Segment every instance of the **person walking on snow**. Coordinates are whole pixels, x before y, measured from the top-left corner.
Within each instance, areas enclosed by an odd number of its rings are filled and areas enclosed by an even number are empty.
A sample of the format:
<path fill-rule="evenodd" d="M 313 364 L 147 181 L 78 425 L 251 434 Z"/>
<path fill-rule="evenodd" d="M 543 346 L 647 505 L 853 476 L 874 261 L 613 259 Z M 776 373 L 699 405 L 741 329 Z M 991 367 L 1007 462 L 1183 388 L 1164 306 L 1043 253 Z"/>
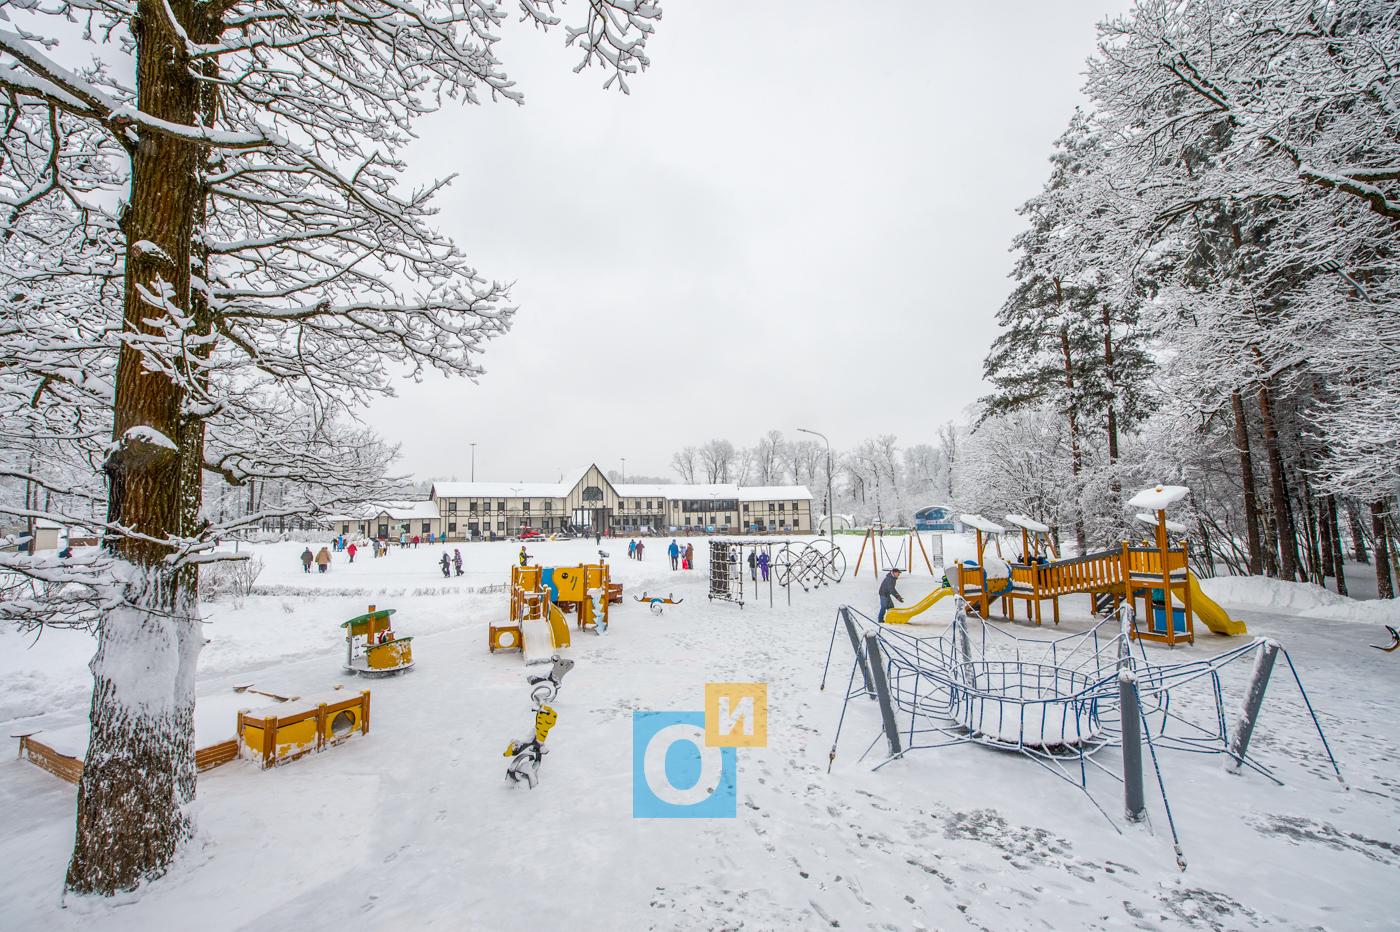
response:
<path fill-rule="evenodd" d="M 318 568 L 319 573 L 325 574 L 332 559 L 329 550 L 324 546 L 318 553 L 315 558 Z"/>
<path fill-rule="evenodd" d="M 445 578 L 449 578 L 451 575 L 451 562 L 448 554 L 444 550 L 440 563 L 443 574 Z"/>
<path fill-rule="evenodd" d="M 769 568 L 770 560 L 769 555 L 765 552 L 758 556 L 757 561 L 761 574 L 762 581 L 769 581 Z"/>
<path fill-rule="evenodd" d="M 461 554 L 459 549 L 454 549 L 454 559 L 453 561 L 457 576 L 463 575 L 463 563 Z"/>
<path fill-rule="evenodd" d="M 694 568 L 693 558 L 694 550 L 693 543 L 688 543 L 683 554 L 685 568 L 689 570 Z"/>
<path fill-rule="evenodd" d="M 757 558 L 755 550 L 751 550 L 748 556 L 748 563 L 751 575 L 751 581 L 757 581 Z"/>
<path fill-rule="evenodd" d="M 901 603 L 905 602 L 895 589 L 901 572 L 898 568 L 893 568 L 882 581 L 879 588 L 880 608 L 877 621 L 883 622 L 887 611 L 893 607 L 893 600 L 897 600 Z"/>
<path fill-rule="evenodd" d="M 519 559 L 520 566 L 524 567 L 527 566 L 530 556 L 526 551 L 526 547 L 522 546 L 520 550 Z"/>
<path fill-rule="evenodd" d="M 346 551 L 348 553 L 349 563 L 353 563 L 357 548 L 353 542 L 347 546 Z"/>
<path fill-rule="evenodd" d="M 311 565 L 314 561 L 314 557 L 312 552 L 308 546 L 304 551 L 300 558 L 304 568 L 304 573 L 309 573 Z"/>
<path fill-rule="evenodd" d="M 643 557 L 644 543 L 639 540 L 636 544 L 636 552 L 635 550 L 636 559 L 640 561 Z"/>
<path fill-rule="evenodd" d="M 628 551 L 628 557 L 635 560 L 636 541 L 634 540 L 629 540 Z"/>
<path fill-rule="evenodd" d="M 669 546 L 668 551 L 671 563 L 672 570 L 674 571 L 678 569 L 680 555 L 681 551 L 677 543 L 676 539 L 673 538 Z"/>

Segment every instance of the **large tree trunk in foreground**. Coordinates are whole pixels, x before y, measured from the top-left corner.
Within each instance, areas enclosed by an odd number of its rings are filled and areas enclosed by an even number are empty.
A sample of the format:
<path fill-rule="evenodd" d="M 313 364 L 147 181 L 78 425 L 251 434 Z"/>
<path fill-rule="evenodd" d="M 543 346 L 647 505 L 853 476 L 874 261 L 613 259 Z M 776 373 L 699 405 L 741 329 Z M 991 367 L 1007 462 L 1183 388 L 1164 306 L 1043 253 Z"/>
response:
<path fill-rule="evenodd" d="M 94 676 L 90 739 L 78 796 L 75 845 L 66 885 L 73 892 L 110 895 L 162 874 L 192 828 L 184 806 L 193 798 L 195 786 L 193 719 L 195 665 L 203 643 L 194 598 L 193 567 L 174 568 L 166 560 L 170 547 L 128 537 L 108 542 L 126 581 L 125 604 L 103 613 L 97 652 L 90 665 Z M 141 321 L 165 314 L 155 303 L 164 300 L 185 314 L 189 310 L 191 241 L 198 196 L 199 148 L 189 142 L 145 132 L 131 150 L 131 197 L 121 223 L 128 247 L 124 300 L 125 333 L 155 336 L 159 332 Z M 180 452 L 182 391 L 166 374 L 143 367 L 141 354 L 126 342 L 121 350 L 115 385 L 113 450 L 105 466 L 109 482 L 109 519 L 157 540 L 184 534 L 189 503 L 182 491 L 185 464 Z M 140 110 L 171 123 L 193 125 L 200 94 L 186 64 L 183 39 L 176 37 L 160 2 L 142 0 L 130 25 L 137 42 L 137 87 Z M 174 0 L 168 7 L 198 42 L 205 30 L 194 28 L 193 0 Z"/>
<path fill-rule="evenodd" d="M 1326 498 L 1326 506 L 1328 517 L 1337 590 L 1340 595 L 1348 595 L 1345 573 L 1344 561 L 1335 495 L 1329 494 Z"/>

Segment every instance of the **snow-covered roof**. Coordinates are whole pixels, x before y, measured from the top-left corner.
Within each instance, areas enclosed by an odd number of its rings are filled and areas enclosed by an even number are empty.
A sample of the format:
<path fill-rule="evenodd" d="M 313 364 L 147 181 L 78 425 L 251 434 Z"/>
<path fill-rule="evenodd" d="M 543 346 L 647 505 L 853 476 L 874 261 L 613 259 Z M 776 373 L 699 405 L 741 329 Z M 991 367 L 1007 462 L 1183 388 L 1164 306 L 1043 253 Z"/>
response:
<path fill-rule="evenodd" d="M 1190 493 L 1190 488 L 1182 486 L 1160 485 L 1153 488 L 1142 490 L 1135 494 L 1127 503 L 1128 507 L 1156 510 L 1163 510 L 1169 505 L 1180 500 Z"/>
<path fill-rule="evenodd" d="M 1025 516 L 1016 514 L 1007 514 L 1004 519 L 1009 523 L 1027 530 L 1039 533 L 1049 533 L 1050 529 L 1047 525 Z"/>
<path fill-rule="evenodd" d="M 480 499 L 499 498 L 565 498 L 577 484 L 577 479 L 574 483 L 488 482 L 434 482 L 431 494 L 436 498 L 476 498 Z"/>
<path fill-rule="evenodd" d="M 710 498 L 721 500 L 731 499 L 745 502 L 797 500 L 811 500 L 812 496 L 810 490 L 802 486 L 740 486 L 733 484 L 682 485 L 669 484 L 615 484 L 614 487 L 621 498 L 658 497 L 670 500 L 702 500 Z"/>
<path fill-rule="evenodd" d="M 1005 528 L 986 519 L 979 514 L 962 514 L 960 519 L 964 525 L 989 533 L 1001 533 L 1005 531 Z"/>
<path fill-rule="evenodd" d="M 391 518 L 406 520 L 418 518 L 429 519 L 441 517 L 436 503 L 430 500 L 416 501 L 389 501 L 366 504 L 343 514 L 327 516 L 328 521 L 362 521 L 371 519 L 386 512 Z"/>
<path fill-rule="evenodd" d="M 1185 535 L 1188 531 L 1186 526 L 1177 522 L 1169 520 L 1165 522 L 1167 530 L 1175 534 Z M 1157 520 L 1155 516 L 1150 514 L 1139 513 L 1134 516 L 1138 521 L 1153 527 L 1157 527 Z"/>

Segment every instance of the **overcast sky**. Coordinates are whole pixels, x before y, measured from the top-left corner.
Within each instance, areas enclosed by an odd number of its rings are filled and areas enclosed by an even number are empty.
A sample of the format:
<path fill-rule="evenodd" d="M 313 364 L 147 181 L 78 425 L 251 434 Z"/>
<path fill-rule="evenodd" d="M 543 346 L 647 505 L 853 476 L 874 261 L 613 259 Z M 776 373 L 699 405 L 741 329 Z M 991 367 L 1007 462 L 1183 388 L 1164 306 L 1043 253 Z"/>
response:
<path fill-rule="evenodd" d="M 418 124 L 422 141 L 407 151 L 412 181 L 459 174 L 440 202 L 439 226 L 463 248 L 485 278 L 513 282 L 514 328 L 489 346 L 480 384 L 432 375 L 369 410 L 367 421 L 402 450 L 401 470 L 469 479 L 472 441 L 479 480 L 550 481 L 576 463 L 667 477 L 673 450 L 719 436 L 749 446 L 766 430 L 819 429 L 840 449 L 877 434 L 894 433 L 904 446 L 933 441 L 935 429 L 985 392 L 980 365 L 996 332 L 994 316 L 1009 290 L 1010 240 L 1024 225 L 1014 210 L 1044 184 L 1053 141 L 1084 99 L 1080 91 L 1098 20 L 1128 7 L 1103 0 L 980 3 L 671 2 L 648 47 L 653 66 L 630 80 L 631 96 L 603 90 L 604 71 L 571 72 L 577 58 L 557 29 L 546 34 L 512 23 L 497 51 L 527 102 L 449 108 Z"/>

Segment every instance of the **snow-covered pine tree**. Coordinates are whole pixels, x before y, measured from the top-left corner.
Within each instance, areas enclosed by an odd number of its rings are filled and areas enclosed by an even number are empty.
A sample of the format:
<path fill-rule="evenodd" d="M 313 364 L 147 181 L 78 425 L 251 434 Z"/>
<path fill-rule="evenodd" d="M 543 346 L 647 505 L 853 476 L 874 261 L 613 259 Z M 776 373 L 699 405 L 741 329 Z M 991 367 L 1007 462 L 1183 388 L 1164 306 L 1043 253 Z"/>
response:
<path fill-rule="evenodd" d="M 201 516 L 202 473 L 213 465 L 234 482 L 265 473 L 292 482 L 319 475 L 333 487 L 383 469 L 373 456 L 314 460 L 309 469 L 259 430 L 259 418 L 278 411 L 305 425 L 304 438 L 333 454 L 337 410 L 391 389 L 390 364 L 475 377 L 482 342 L 508 325 L 503 288 L 482 282 L 451 243 L 428 226 L 434 188 L 398 195 L 396 151 L 408 140 L 413 120 L 449 99 L 520 98 L 492 52 L 504 10 L 479 0 L 428 0 L 420 4 L 263 3 L 257 0 L 79 0 L 54 8 L 11 3 L 21 22 L 0 32 L 7 126 L 24 134 L 28 163 L 4 165 L 8 234 L 34 223 L 33 241 L 69 244 L 52 280 L 37 283 L 68 302 L 39 300 L 17 329 L 50 342 L 11 339 L 6 352 L 10 399 L 70 391 L 106 419 L 110 441 L 97 461 L 108 481 L 103 553 L 55 569 L 23 557 L 4 557 L 4 568 L 80 592 L 74 617 L 99 610 L 91 737 L 79 794 L 77 834 L 66 889 L 109 896 L 162 873 L 191 829 L 187 807 L 195 792 L 192 721 L 194 670 L 201 645 L 195 574 L 223 530 Z M 646 65 L 644 45 L 661 10 L 649 1 L 596 0 L 565 40 L 610 70 L 609 85 Z M 75 11 L 87 24 L 78 44 L 111 40 L 130 61 L 133 84 L 84 63 L 87 53 L 51 57 Z M 86 331 L 69 326 L 80 291 L 119 285 Z M 521 3 L 525 18 L 545 28 L 559 23 L 552 3 Z M 205 457 L 216 424 L 223 433 L 217 464 Z M 52 440 L 68 443 L 76 433 L 51 418 Z M 54 605 L 11 605 L 12 613 L 55 612 Z M 106 213 L 102 194 L 121 196 L 120 215 Z M 85 278 L 77 256 L 93 256 L 97 267 Z"/>

